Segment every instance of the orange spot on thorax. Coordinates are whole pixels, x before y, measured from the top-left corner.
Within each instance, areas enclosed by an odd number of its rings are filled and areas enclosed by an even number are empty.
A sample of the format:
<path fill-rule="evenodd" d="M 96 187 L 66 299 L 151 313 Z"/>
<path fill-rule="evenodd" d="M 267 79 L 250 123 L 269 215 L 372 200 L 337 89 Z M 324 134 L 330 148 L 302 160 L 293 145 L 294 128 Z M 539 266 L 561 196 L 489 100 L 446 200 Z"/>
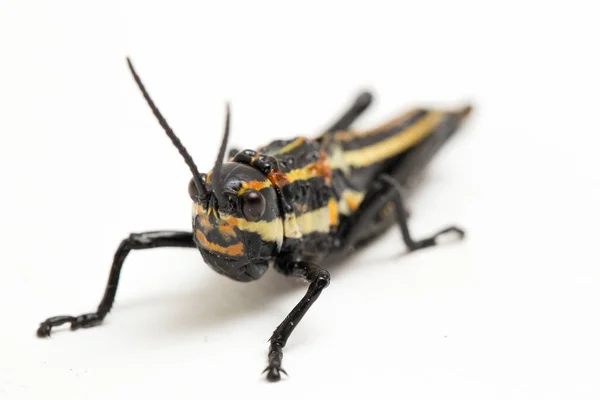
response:
<path fill-rule="evenodd" d="M 328 181 L 330 180 L 332 175 L 332 171 L 325 151 L 321 150 L 319 159 L 310 167 L 313 176 L 320 176 L 324 178 Z"/>
<path fill-rule="evenodd" d="M 288 182 L 288 180 L 286 176 L 279 168 L 276 168 L 268 174 L 267 177 L 269 180 L 274 186 L 281 187 L 285 186 Z"/>

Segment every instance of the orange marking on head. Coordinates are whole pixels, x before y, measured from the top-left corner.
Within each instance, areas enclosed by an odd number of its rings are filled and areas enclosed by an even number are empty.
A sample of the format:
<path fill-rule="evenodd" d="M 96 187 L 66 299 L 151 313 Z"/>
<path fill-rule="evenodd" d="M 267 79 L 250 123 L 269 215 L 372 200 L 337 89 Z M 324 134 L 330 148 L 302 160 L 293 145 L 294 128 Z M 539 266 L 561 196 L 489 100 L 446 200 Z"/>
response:
<path fill-rule="evenodd" d="M 210 250 L 230 256 L 244 256 L 244 247 L 242 243 L 234 244 L 236 245 L 231 245 L 226 247 L 216 244 L 209 242 L 204 234 L 200 231 L 196 229 L 196 236 L 202 245 L 204 247 Z"/>
<path fill-rule="evenodd" d="M 227 233 L 232 234 L 234 233 L 234 229 L 233 226 L 227 225 L 219 225 L 219 230 L 223 233 Z"/>
<path fill-rule="evenodd" d="M 218 228 L 222 236 L 230 239 L 234 238 L 233 239 L 237 238 L 237 235 L 235 231 L 233 226 L 229 225 L 219 225 L 219 227 Z"/>
<path fill-rule="evenodd" d="M 210 228 L 211 226 L 210 222 L 209 221 L 206 217 L 202 216 L 200 216 L 200 220 L 201 226 L 205 227 L 206 228 Z"/>
<path fill-rule="evenodd" d="M 229 225 L 229 226 L 234 227 L 239 225 L 239 219 L 236 217 L 230 216 L 223 220 Z"/>

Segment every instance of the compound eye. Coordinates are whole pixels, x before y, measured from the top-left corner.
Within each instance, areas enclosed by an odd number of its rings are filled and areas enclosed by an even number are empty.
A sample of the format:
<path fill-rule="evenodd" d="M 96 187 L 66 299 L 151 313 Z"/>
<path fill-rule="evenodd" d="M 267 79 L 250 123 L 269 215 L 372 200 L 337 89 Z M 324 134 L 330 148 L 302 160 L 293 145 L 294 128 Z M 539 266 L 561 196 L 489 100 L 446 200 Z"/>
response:
<path fill-rule="evenodd" d="M 189 183 L 188 186 L 188 193 L 191 199 L 196 202 L 197 201 L 198 201 L 200 197 L 199 193 L 198 188 L 197 188 L 193 178 L 192 178 Z"/>
<path fill-rule="evenodd" d="M 266 207 L 266 201 L 263 195 L 256 191 L 248 191 L 243 195 L 242 200 L 242 211 L 244 216 L 246 220 L 251 221 L 256 221 L 264 214 Z"/>
<path fill-rule="evenodd" d="M 193 178 L 189 181 L 188 186 L 188 193 L 192 200 L 197 203 L 201 202 L 206 200 L 207 195 L 206 190 L 206 174 L 200 173 L 198 176 L 200 183 L 201 187 L 199 188 L 197 187 Z"/>

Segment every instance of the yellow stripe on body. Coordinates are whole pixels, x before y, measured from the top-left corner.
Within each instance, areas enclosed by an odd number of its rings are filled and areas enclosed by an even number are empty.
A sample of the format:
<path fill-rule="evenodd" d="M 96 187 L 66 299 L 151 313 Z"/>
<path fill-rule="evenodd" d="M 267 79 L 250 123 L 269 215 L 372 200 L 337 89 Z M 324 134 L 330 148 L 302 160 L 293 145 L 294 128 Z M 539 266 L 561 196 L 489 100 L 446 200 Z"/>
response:
<path fill-rule="evenodd" d="M 297 138 L 293 141 L 285 146 L 280 150 L 275 154 L 285 154 L 290 152 L 294 150 L 300 146 L 307 141 L 307 138 L 302 136 Z"/>
<path fill-rule="evenodd" d="M 337 226 L 339 223 L 339 209 L 338 204 L 335 200 L 335 199 L 331 198 L 328 203 L 329 217 L 329 225 L 332 226 Z"/>
<path fill-rule="evenodd" d="M 443 112 L 434 111 L 427 114 L 427 115 L 414 124 L 399 132 L 395 135 L 372 145 L 358 149 L 344 152 L 344 160 L 347 165 L 354 167 L 365 167 L 392 157 L 401 153 L 429 135 L 432 131 L 442 120 L 444 116 Z"/>
<path fill-rule="evenodd" d="M 286 214 L 283 224 L 280 218 L 270 221 L 261 221 L 251 222 L 244 219 L 221 213 L 219 218 L 229 227 L 236 227 L 241 230 L 259 234 L 263 240 L 275 242 L 281 247 L 284 237 L 299 239 L 306 235 L 317 232 L 328 233 L 331 227 L 339 224 L 339 215 L 348 215 L 357 209 L 363 197 L 362 193 L 354 191 L 345 190 L 342 199 L 339 203 L 334 199 L 330 199 L 327 205 L 318 209 L 306 212 L 300 215 Z M 204 220 L 207 212 L 201 205 L 193 204 L 193 216 L 199 215 Z M 208 248 L 213 246 L 207 242 L 206 237 L 202 237 L 202 241 Z M 237 248 L 231 249 L 219 249 L 226 253 L 234 250 L 238 252 Z M 225 227 L 220 225 L 219 229 Z"/>
<path fill-rule="evenodd" d="M 332 198 L 327 206 L 311 211 L 302 214 L 297 216 L 294 214 L 286 214 L 284 221 L 284 230 L 286 238 L 295 238 L 299 239 L 306 235 L 317 232 L 328 233 L 332 225 L 337 225 L 337 218 L 332 221 L 332 214 L 337 206 Z"/>
<path fill-rule="evenodd" d="M 289 238 L 300 238 L 304 235 L 315 232 L 329 232 L 329 228 L 332 223 L 331 217 L 332 209 L 337 206 L 330 203 L 336 201 L 332 199 L 328 205 L 319 209 L 307 212 L 297 216 L 290 214 L 286 214 L 283 225 L 280 218 L 270 221 L 262 221 L 250 222 L 243 218 L 236 217 L 222 213 L 220 213 L 221 220 L 232 227 L 236 227 L 243 231 L 249 231 L 259 234 L 263 240 L 276 242 L 280 245 L 284 235 Z M 193 204 L 193 216 L 200 215 L 201 219 L 207 212 L 201 205 Z"/>
<path fill-rule="evenodd" d="M 327 180 L 330 178 L 331 170 L 327 157 L 323 157 L 317 161 L 295 169 L 283 174 L 285 183 L 288 184 L 300 180 L 307 180 L 316 177 L 321 177 Z M 267 177 L 265 180 L 257 181 L 255 180 L 242 183 L 242 188 L 236 192 L 239 195 L 250 189 L 259 190 L 266 187 L 272 186 L 271 182 Z"/>
<path fill-rule="evenodd" d="M 321 176 L 317 172 L 315 167 L 315 163 L 310 163 L 304 167 L 292 170 L 285 175 L 289 183 L 300 180 L 307 180 L 312 177 Z"/>
<path fill-rule="evenodd" d="M 357 191 L 347 190 L 343 194 L 340 203 L 334 199 L 330 199 L 327 205 L 318 209 L 306 212 L 298 216 L 287 214 L 284 223 L 285 237 L 300 238 L 304 235 L 317 232 L 328 233 L 331 227 L 339 225 L 339 215 L 348 215 L 355 211 L 359 206 L 365 194 Z"/>
<path fill-rule="evenodd" d="M 283 224 L 281 223 L 281 219 L 278 218 L 272 221 L 256 221 L 254 222 L 248 221 L 244 218 L 239 218 L 223 213 L 219 213 L 221 221 L 225 222 L 227 227 L 231 228 L 236 227 L 243 231 L 253 232 L 259 234 L 263 240 L 267 241 L 276 242 L 280 248 L 283 240 Z M 198 214 L 202 220 L 207 214 L 207 210 L 200 205 L 194 203 L 192 215 L 194 219 Z M 222 225 L 218 227 L 223 232 L 224 228 Z"/>
<path fill-rule="evenodd" d="M 237 226 L 240 230 L 252 232 L 259 234 L 263 240 L 268 241 L 277 242 L 279 247 L 281 246 L 283 235 L 283 225 L 280 219 L 278 218 L 272 221 L 262 221 L 250 222 L 243 218 L 239 218 L 231 216 L 226 218 L 226 221 L 233 226 Z"/>
<path fill-rule="evenodd" d="M 364 193 L 353 190 L 347 189 L 342 192 L 341 201 L 338 203 L 339 213 L 343 215 L 349 215 L 356 211 L 362 202 L 364 197 Z"/>

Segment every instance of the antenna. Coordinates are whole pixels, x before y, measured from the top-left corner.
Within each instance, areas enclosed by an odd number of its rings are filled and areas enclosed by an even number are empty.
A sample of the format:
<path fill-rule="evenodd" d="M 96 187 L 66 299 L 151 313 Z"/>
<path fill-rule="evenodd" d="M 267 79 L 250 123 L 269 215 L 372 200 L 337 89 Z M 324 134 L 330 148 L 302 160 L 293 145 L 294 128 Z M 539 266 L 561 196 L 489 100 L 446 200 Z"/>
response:
<path fill-rule="evenodd" d="M 139 88 L 152 111 L 161 126 L 165 132 L 184 159 L 184 160 L 192 172 L 194 182 L 198 190 L 200 199 L 205 199 L 208 197 L 208 193 L 203 183 L 202 175 L 201 175 L 197 167 L 189 153 L 175 134 L 150 97 L 140 78 L 135 70 L 129 57 L 127 57 L 127 62 L 130 70 Z"/>
<path fill-rule="evenodd" d="M 218 199 L 222 199 L 222 189 L 220 185 L 220 177 L 221 169 L 224 159 L 228 141 L 229 137 L 230 127 L 230 118 L 231 114 L 230 109 L 230 105 L 228 102 L 226 105 L 226 114 L 225 127 L 223 137 L 218 155 L 213 170 L 211 179 L 214 189 L 214 191 Z"/>

